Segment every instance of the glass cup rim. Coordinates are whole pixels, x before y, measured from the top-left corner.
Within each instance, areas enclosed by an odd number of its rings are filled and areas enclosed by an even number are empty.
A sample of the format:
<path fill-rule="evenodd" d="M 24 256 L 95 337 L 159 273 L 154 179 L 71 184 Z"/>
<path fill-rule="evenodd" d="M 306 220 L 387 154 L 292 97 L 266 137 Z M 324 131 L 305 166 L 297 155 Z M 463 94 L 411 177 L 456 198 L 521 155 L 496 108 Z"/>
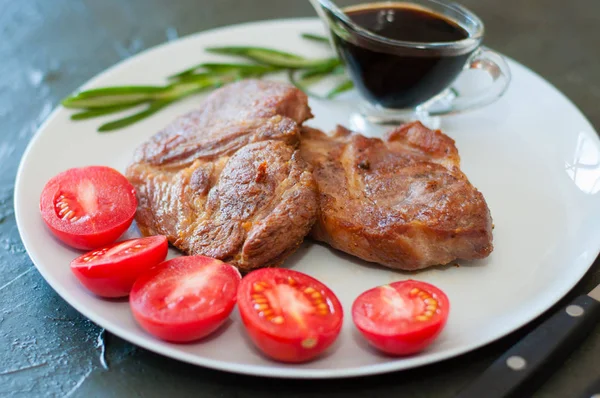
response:
<path fill-rule="evenodd" d="M 359 26 L 354 22 L 337 6 L 330 0 L 317 0 L 322 6 L 327 8 L 332 13 L 359 34 L 367 38 L 384 44 L 415 49 L 457 50 L 479 46 L 484 34 L 484 25 L 481 19 L 471 11 L 465 7 L 457 3 L 450 3 L 438 0 L 424 0 L 430 3 L 433 3 L 444 8 L 457 12 L 470 21 L 475 27 L 473 34 L 469 29 L 469 36 L 461 40 L 446 42 L 427 42 L 429 43 L 398 40 L 385 37 L 372 32 Z M 398 3 L 416 4 L 409 0 L 399 0 Z M 464 28 L 463 24 L 458 24 Z M 370 2 L 368 0 L 364 3 Z"/>

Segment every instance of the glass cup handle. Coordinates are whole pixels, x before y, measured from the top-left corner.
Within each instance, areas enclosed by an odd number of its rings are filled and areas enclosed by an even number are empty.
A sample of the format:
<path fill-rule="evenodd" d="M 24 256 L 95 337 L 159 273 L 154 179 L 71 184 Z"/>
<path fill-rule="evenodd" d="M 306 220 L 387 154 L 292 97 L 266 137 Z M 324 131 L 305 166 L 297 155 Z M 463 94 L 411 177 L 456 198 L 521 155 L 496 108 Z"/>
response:
<path fill-rule="evenodd" d="M 439 98 L 435 98 L 427 104 L 422 104 L 421 109 L 432 116 L 456 113 L 481 107 L 492 103 L 502 96 L 508 87 L 511 79 L 511 74 L 509 66 L 501 55 L 487 48 L 482 46 L 473 54 L 465 66 L 465 70 L 472 69 L 476 69 L 484 71 L 489 74 L 492 79 L 492 84 L 481 90 L 473 94 L 461 95 L 456 95 L 451 98 L 440 101 Z"/>

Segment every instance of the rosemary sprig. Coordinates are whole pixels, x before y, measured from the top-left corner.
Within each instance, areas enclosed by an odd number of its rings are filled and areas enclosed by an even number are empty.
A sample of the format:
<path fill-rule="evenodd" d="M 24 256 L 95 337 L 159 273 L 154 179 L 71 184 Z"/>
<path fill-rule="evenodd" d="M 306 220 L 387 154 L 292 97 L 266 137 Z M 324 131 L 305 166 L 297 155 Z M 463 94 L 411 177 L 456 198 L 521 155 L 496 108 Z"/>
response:
<path fill-rule="evenodd" d="M 328 38 L 324 36 L 308 33 L 302 33 L 301 36 L 302 38 L 315 41 L 327 43 L 329 42 Z"/>
<path fill-rule="evenodd" d="M 98 130 L 100 132 L 106 132 L 122 128 L 128 126 L 149 116 L 157 112 L 165 107 L 190 95 L 210 88 L 214 85 L 214 86 L 222 84 L 220 81 L 215 80 L 211 81 L 206 81 L 202 84 L 174 85 L 174 90 L 172 94 L 163 98 L 150 102 L 146 109 L 142 111 L 126 117 L 101 125 Z"/>
<path fill-rule="evenodd" d="M 71 120 L 83 120 L 87 119 L 106 115 L 123 111 L 137 106 L 144 102 L 134 102 L 134 103 L 112 106 L 107 106 L 102 108 L 90 109 L 85 110 L 71 115 Z"/>
<path fill-rule="evenodd" d="M 101 125 L 98 129 L 99 132 L 106 132 L 119 129 L 128 126 L 149 116 L 157 112 L 161 109 L 165 107 L 175 101 L 175 99 L 170 100 L 165 100 L 152 102 L 146 109 L 130 116 L 126 117 Z"/>
<path fill-rule="evenodd" d="M 314 97 L 324 98 L 307 91 L 307 87 L 330 75 L 339 75 L 345 72 L 344 68 L 339 59 L 333 57 L 316 59 L 308 58 L 287 52 L 267 48 L 257 47 L 230 46 L 207 48 L 208 52 L 243 58 L 253 63 L 201 63 L 169 76 L 170 84 L 162 86 L 125 86 L 105 87 L 82 91 L 64 99 L 61 105 L 80 111 L 71 115 L 71 120 L 83 120 L 112 114 L 144 106 L 140 111 L 116 120 L 101 125 L 97 131 L 103 132 L 116 130 L 130 125 L 146 118 L 174 103 L 193 94 L 210 90 L 243 78 L 258 77 L 287 70 L 291 82 Z M 325 98 L 332 98 L 339 94 L 352 88 L 351 81 L 344 81 L 328 93 Z M 327 43 L 327 38 L 305 32 L 302 37 L 309 40 Z M 301 72 L 300 78 L 296 80 L 295 71 Z"/>
<path fill-rule="evenodd" d="M 225 74 L 230 73 L 238 73 L 244 76 L 248 76 L 266 74 L 280 70 L 280 68 L 273 66 L 257 64 L 243 64 L 235 63 L 237 64 L 223 63 L 202 63 L 170 76 L 169 79 L 179 79 L 192 74 L 200 70 L 204 70 L 207 73 Z"/>
<path fill-rule="evenodd" d="M 219 54 L 239 56 L 263 64 L 271 66 L 292 69 L 309 68 L 318 67 L 331 64 L 339 65 L 340 61 L 336 58 L 314 59 L 310 59 L 293 54 L 276 50 L 259 47 L 213 47 L 205 49 L 207 52 Z"/>
<path fill-rule="evenodd" d="M 351 90 L 354 86 L 352 81 L 348 79 L 347 79 L 335 87 L 328 93 L 327 92 L 326 98 L 331 99 L 344 92 Z"/>

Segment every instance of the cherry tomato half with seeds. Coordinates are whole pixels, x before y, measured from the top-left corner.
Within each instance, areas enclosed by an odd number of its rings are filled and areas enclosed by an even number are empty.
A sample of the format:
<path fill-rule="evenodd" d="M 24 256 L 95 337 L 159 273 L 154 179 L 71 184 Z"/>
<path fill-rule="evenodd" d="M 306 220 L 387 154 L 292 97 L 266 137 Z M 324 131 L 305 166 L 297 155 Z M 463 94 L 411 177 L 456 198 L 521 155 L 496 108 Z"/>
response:
<path fill-rule="evenodd" d="M 147 270 L 165 260 L 168 250 L 168 243 L 166 237 L 158 235 L 149 237 L 123 241 L 107 247 L 89 252 L 73 260 L 70 265 L 73 273 L 83 285 L 98 296 L 110 298 L 127 296 L 137 278 Z"/>
<path fill-rule="evenodd" d="M 134 188 L 124 176 L 112 168 L 101 166 L 90 166 L 79 168 L 73 168 L 59 174 L 49 180 L 43 189 L 40 200 L 40 209 L 43 220 L 54 235 L 66 244 L 75 248 L 85 250 L 91 250 L 111 244 L 121 236 L 131 224 L 136 211 L 137 202 Z"/>
<path fill-rule="evenodd" d="M 239 271 L 233 266 L 212 258 L 201 256 L 183 256 L 166 261 L 152 268 L 137 279 L 130 293 L 130 305 L 135 319 L 146 331 L 163 340 L 174 342 L 187 342 L 201 339 L 218 329 L 226 320 L 235 306 L 237 290 L 241 279 Z"/>
<path fill-rule="evenodd" d="M 323 352 L 335 341 L 342 327 L 343 313 L 341 304 L 332 291 L 322 283 L 306 274 L 286 269 L 267 268 L 254 271 L 245 276 L 238 291 L 238 307 L 244 324 L 251 339 L 260 350 L 268 356 L 278 361 L 294 363 L 303 362 L 313 359 Z"/>
<path fill-rule="evenodd" d="M 433 342 L 445 326 L 449 313 L 450 306 L 448 298 L 440 289 L 428 283 L 411 280 L 407 280 L 373 288 L 363 293 L 353 302 L 352 315 L 355 325 L 372 346 L 390 355 L 409 355 L 414 354 L 424 349 Z"/>

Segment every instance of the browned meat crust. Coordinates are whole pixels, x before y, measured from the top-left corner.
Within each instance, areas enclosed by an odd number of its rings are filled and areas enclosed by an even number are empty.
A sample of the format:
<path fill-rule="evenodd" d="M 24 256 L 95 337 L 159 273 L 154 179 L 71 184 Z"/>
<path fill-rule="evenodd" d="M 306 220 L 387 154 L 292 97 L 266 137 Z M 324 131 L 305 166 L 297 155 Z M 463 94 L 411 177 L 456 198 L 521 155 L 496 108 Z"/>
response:
<path fill-rule="evenodd" d="M 404 270 L 415 270 L 438 264 L 445 264 L 457 259 L 479 259 L 488 256 L 492 250 L 492 221 L 488 207 L 481 193 L 472 186 L 459 168 L 460 159 L 453 140 L 439 131 L 431 131 L 419 123 L 412 123 L 401 127 L 390 133 L 385 140 L 368 138 L 339 127 L 332 137 L 317 130 L 304 127 L 301 134 L 301 155 L 314 167 L 314 174 L 320 193 L 320 214 L 311 234 L 316 239 L 327 243 L 335 248 L 369 261 Z"/>
<path fill-rule="evenodd" d="M 136 188 L 139 202 L 136 222 L 144 235 L 163 234 L 167 236 L 171 244 L 189 254 L 200 254 L 224 260 L 245 271 L 260 267 L 278 265 L 297 248 L 314 223 L 317 210 L 316 186 L 309 166 L 298 153 L 299 124 L 311 116 L 305 94 L 289 85 L 267 81 L 247 80 L 229 85 L 214 92 L 203 102 L 199 109 L 179 118 L 138 148 L 126 174 Z"/>

